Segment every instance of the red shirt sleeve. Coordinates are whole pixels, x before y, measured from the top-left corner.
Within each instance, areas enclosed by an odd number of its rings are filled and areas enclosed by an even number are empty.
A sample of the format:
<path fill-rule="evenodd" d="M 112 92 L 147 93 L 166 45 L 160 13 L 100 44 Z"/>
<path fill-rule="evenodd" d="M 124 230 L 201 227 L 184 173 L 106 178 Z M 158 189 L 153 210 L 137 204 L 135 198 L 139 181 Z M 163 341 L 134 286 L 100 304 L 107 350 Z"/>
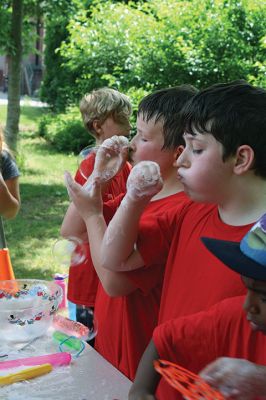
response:
<path fill-rule="evenodd" d="M 82 161 L 75 175 L 75 181 L 79 183 L 79 184 L 83 186 L 93 171 L 94 167 L 95 158 L 95 154 L 93 153 L 91 153 L 86 159 Z"/>
<path fill-rule="evenodd" d="M 242 350 L 247 351 L 248 346 L 247 343 L 252 341 L 250 338 L 251 330 L 247 322 L 243 307 L 245 296 L 236 296 L 238 297 L 229 298 L 222 301 L 213 306 L 209 310 L 186 316 L 170 320 L 160 325 L 154 330 L 153 339 L 160 358 L 171 361 L 197 373 L 209 363 L 222 356 L 240 357 L 244 354 Z M 253 349 L 255 348 L 253 343 Z"/>
<path fill-rule="evenodd" d="M 153 339 L 160 358 L 173 362 L 186 368 L 193 372 L 197 373 L 209 363 L 216 358 L 217 353 L 216 349 L 217 349 L 215 325 L 215 309 L 207 312 L 202 312 L 189 316 L 171 320 L 157 327 L 154 332 Z"/>

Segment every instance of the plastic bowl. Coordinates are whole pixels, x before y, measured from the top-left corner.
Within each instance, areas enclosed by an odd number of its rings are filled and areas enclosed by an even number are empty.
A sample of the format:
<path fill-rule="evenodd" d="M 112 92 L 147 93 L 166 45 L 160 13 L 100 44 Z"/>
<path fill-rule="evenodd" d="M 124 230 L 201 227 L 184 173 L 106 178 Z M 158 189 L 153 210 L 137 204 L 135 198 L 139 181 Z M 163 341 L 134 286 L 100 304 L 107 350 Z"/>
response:
<path fill-rule="evenodd" d="M 16 280 L 10 280 L 0 281 L 0 317 L 1 339 L 8 342 L 27 342 L 46 333 L 52 322 L 54 313 L 57 311 L 59 305 L 62 300 L 62 288 L 54 282 L 50 281 L 29 279 L 18 279 Z"/>

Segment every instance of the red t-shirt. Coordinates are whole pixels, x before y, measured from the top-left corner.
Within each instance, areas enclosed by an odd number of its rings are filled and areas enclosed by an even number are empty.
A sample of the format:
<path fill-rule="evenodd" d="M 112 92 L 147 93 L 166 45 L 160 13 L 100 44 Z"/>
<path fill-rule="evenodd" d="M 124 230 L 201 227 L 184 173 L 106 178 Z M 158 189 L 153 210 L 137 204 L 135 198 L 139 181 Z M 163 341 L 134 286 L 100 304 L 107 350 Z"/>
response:
<path fill-rule="evenodd" d="M 76 304 L 83 305 L 90 307 L 94 307 L 96 294 L 99 280 L 94 268 L 90 253 L 89 245 L 87 242 L 84 246 L 84 250 L 86 253 L 86 259 L 83 263 L 74 266 L 70 266 L 68 284 L 68 294 L 67 296 L 69 300 Z M 126 181 L 131 169 L 130 163 L 126 163 L 126 164 L 122 171 L 113 178 L 106 192 L 103 196 L 103 201 L 105 202 L 113 199 L 121 193 L 126 192 Z M 95 155 L 93 152 L 87 159 L 82 162 L 80 167 L 75 176 L 75 180 L 83 186 L 86 181 L 85 177 L 89 177 L 93 171 L 95 159 Z M 82 170 L 83 176 L 80 171 L 80 170 Z"/>
<path fill-rule="evenodd" d="M 156 262 L 150 263 L 138 270 L 128 272 L 124 272 L 136 287 L 135 291 L 128 295 L 114 298 L 108 296 L 105 292 L 101 284 L 99 284 L 96 298 L 95 309 L 95 314 L 98 321 L 98 332 L 95 342 L 95 347 L 98 352 L 119 370 L 131 379 L 133 379 L 140 359 L 142 354 L 150 340 L 153 330 L 157 324 L 163 278 L 164 274 L 164 264 L 158 256 Z M 157 217 L 163 214 L 166 210 L 186 202 L 188 197 L 182 192 L 156 201 L 150 202 L 145 209 L 140 221 L 139 228 L 139 242 L 148 235 Z M 111 202 L 107 210 L 108 202 L 105 206 L 105 218 L 108 218 L 107 214 L 113 214 L 112 208 L 117 209 L 117 202 Z"/>
<path fill-rule="evenodd" d="M 243 294 L 245 290 L 239 275 L 228 268 L 206 249 L 200 239 L 203 236 L 234 241 L 240 241 L 253 224 L 242 226 L 233 226 L 223 223 L 220 219 L 217 206 L 197 203 L 191 201 L 182 210 L 175 213 L 169 211 L 157 219 L 157 224 L 154 228 L 154 235 L 149 234 L 150 245 L 143 248 L 139 246 L 138 248 L 145 262 L 149 263 L 156 255 L 159 242 L 165 245 L 164 253 L 169 252 L 166 265 L 159 317 L 159 323 L 178 317 L 195 313 L 207 309 L 216 303 L 226 298 Z M 158 393 L 161 399 L 168 399 L 168 389 L 163 380 L 159 386 Z"/>
<path fill-rule="evenodd" d="M 260 332 L 252 330 L 247 320 L 243 307 L 245 296 L 241 296 L 227 299 L 213 306 L 207 311 L 203 311 L 193 315 L 171 320 L 157 327 L 154 332 L 153 339 L 160 358 L 176 363 L 190 370 L 195 373 L 199 373 L 205 366 L 219 357 L 225 357 L 242 358 L 261 365 L 266 365 L 266 336 Z M 175 389 L 173 389 L 166 383 L 169 387 L 171 391 L 171 396 L 168 392 L 167 400 L 174 400 L 182 398 Z M 157 397 L 160 399 L 165 400 L 165 397 Z"/>

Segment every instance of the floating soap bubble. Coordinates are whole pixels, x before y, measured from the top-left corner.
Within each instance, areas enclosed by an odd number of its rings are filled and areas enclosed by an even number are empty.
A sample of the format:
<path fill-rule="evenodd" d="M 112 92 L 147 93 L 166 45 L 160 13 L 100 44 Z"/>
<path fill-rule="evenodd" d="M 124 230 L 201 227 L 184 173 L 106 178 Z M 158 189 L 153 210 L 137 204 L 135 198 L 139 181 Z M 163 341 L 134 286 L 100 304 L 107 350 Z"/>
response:
<path fill-rule="evenodd" d="M 113 178 L 119 171 L 123 165 L 125 161 L 125 155 L 122 149 L 129 146 L 129 143 L 127 138 L 123 136 L 112 136 L 114 137 L 105 140 L 101 146 L 97 145 L 92 145 L 88 146 L 81 150 L 79 154 L 77 159 L 78 163 L 79 172 L 83 178 L 88 182 L 84 185 L 89 191 L 91 187 L 91 183 L 90 176 L 94 168 L 94 176 L 97 176 L 101 182 L 105 182 Z"/>
<path fill-rule="evenodd" d="M 100 146 L 94 145 L 90 145 L 88 146 L 87 146 L 81 150 L 77 157 L 77 163 L 79 172 L 86 181 L 89 177 L 93 169 L 94 164 L 97 151 L 99 147 Z"/>
<path fill-rule="evenodd" d="M 67 239 L 62 238 L 57 240 L 53 245 L 52 252 L 53 256 L 57 263 L 63 266 L 75 266 L 79 265 L 85 261 L 87 257 L 88 253 L 88 244 L 77 238 L 72 237 Z"/>

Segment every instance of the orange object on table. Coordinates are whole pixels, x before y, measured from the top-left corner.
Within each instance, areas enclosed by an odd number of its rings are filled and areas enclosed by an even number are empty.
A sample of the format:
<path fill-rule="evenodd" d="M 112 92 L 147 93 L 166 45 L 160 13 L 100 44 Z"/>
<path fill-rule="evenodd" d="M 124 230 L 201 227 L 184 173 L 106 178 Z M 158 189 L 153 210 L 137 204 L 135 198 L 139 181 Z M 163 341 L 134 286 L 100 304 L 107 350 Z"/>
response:
<path fill-rule="evenodd" d="M 4 248 L 0 249 L 0 280 L 11 280 L 15 279 L 15 278 L 9 252 L 8 248 Z"/>
<path fill-rule="evenodd" d="M 202 379 L 199 375 L 195 374 L 188 370 L 176 364 L 163 360 L 155 360 L 154 363 L 154 367 L 157 372 L 161 374 L 168 383 L 182 394 L 185 399 L 190 400 L 198 400 L 202 399 L 209 400 L 224 400 L 223 395 L 219 392 L 210 387 L 210 385 Z"/>

